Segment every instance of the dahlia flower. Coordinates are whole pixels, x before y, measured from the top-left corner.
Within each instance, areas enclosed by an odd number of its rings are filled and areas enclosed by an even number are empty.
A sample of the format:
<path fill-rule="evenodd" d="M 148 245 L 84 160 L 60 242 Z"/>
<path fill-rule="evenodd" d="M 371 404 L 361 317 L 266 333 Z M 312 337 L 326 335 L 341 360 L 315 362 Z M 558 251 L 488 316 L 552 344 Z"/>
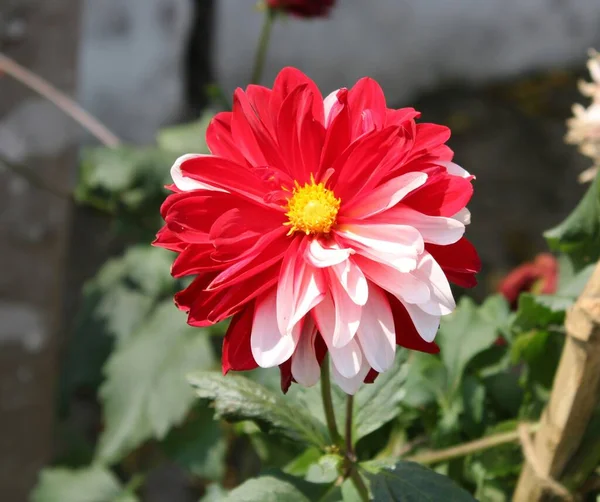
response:
<path fill-rule="evenodd" d="M 512 270 L 499 284 L 498 290 L 508 301 L 513 309 L 516 308 L 520 294 L 526 292 L 531 292 L 539 294 L 555 294 L 558 284 L 558 262 L 552 254 L 548 253 L 541 253 L 536 256 L 533 262 L 525 263 Z"/>
<path fill-rule="evenodd" d="M 165 222 L 154 244 L 179 253 L 171 269 L 175 277 L 195 275 L 194 281 L 174 298 L 177 306 L 186 312 L 192 326 L 206 326 L 233 317 L 223 342 L 222 371 L 280 367 L 284 392 L 293 381 L 309 387 L 318 381 L 324 355 L 329 352 L 334 381 L 347 393 L 353 394 L 364 380 L 369 382 L 393 364 L 397 345 L 431 353 L 439 351 L 434 340 L 441 318 L 456 308 L 449 281 L 464 287 L 473 286 L 480 264 L 475 249 L 463 236 L 470 217 L 465 207 L 472 194 L 471 175 L 451 161 L 453 153 L 445 144 L 451 133 L 447 127 L 414 121 L 420 114 L 411 108 L 389 109 L 380 86 L 370 78 L 362 78 L 351 90 L 339 89 L 323 99 L 315 83 L 295 68 L 286 68 L 277 76 L 272 89 L 254 85 L 234 91 L 233 110 L 215 115 L 205 137 L 211 155 L 189 154 L 178 159 L 172 167 L 173 190 L 160 209 Z"/>
<path fill-rule="evenodd" d="M 267 0 L 267 4 L 271 9 L 284 11 L 296 16 L 305 18 L 318 17 L 324 17 L 329 14 L 329 10 L 333 7 L 335 0 Z"/>
<path fill-rule="evenodd" d="M 579 145 L 580 152 L 594 160 L 595 166 L 581 173 L 579 178 L 581 182 L 591 181 L 596 175 L 600 161 L 600 54 L 592 49 L 587 66 L 592 78 L 592 82 L 580 81 L 579 86 L 580 90 L 583 95 L 592 99 L 592 103 L 587 108 L 579 104 L 572 105 L 573 117 L 567 121 L 568 131 L 565 139 L 566 143 Z"/>

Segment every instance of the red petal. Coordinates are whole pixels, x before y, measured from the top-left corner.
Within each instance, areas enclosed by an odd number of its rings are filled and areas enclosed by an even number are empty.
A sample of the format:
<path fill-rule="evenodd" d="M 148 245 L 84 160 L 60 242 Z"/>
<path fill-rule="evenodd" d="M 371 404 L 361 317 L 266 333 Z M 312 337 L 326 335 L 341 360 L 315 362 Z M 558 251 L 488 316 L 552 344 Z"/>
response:
<path fill-rule="evenodd" d="M 351 123 L 350 114 L 347 102 L 347 97 L 348 91 L 342 88 L 337 95 L 339 103 L 339 110 L 331 121 L 326 131 L 323 148 L 320 161 L 319 173 L 323 173 L 334 164 L 351 143 Z"/>
<path fill-rule="evenodd" d="M 152 245 L 164 248 L 173 251 L 180 252 L 184 250 L 188 244 L 184 242 L 173 232 L 165 225 L 165 226 L 161 228 L 157 234 L 155 239 L 152 243 Z"/>
<path fill-rule="evenodd" d="M 241 152 L 250 163 L 255 166 L 267 165 L 280 168 L 284 167 L 276 141 L 268 128 L 263 121 L 258 111 L 253 106 L 248 97 L 239 87 L 234 93 L 233 108 L 233 113 L 231 125 L 232 135 Z"/>
<path fill-rule="evenodd" d="M 373 129 L 380 129 L 384 126 L 386 115 L 386 100 L 382 89 L 376 81 L 368 77 L 364 77 L 357 82 L 348 93 L 348 105 L 350 110 L 352 125 L 352 140 Z M 371 123 L 369 128 L 365 128 L 364 117 L 365 119 L 365 111 L 370 111 L 369 115 Z"/>
<path fill-rule="evenodd" d="M 241 282 L 237 286 L 223 290 L 210 291 L 206 289 L 216 274 L 207 275 L 209 280 L 203 277 L 199 285 L 194 285 L 199 278 L 195 279 L 187 289 L 177 294 L 175 300 L 180 309 L 189 311 L 188 324 L 195 326 L 207 326 L 221 321 L 236 313 L 245 305 L 262 293 L 273 287 L 277 282 L 279 266 L 275 265 Z"/>
<path fill-rule="evenodd" d="M 213 117 L 207 129 L 206 136 L 206 142 L 209 149 L 213 155 L 228 159 L 240 165 L 246 165 L 247 161 L 240 151 L 237 144 L 233 138 L 231 128 L 232 112 L 221 112 Z"/>
<path fill-rule="evenodd" d="M 425 184 L 419 188 L 410 193 L 402 202 L 408 206 L 424 214 L 432 216 L 437 216 L 452 217 L 467 205 L 473 193 L 473 187 L 469 180 L 448 174 L 444 168 L 438 168 L 433 170 Z"/>
<path fill-rule="evenodd" d="M 430 253 L 440 266 L 450 281 L 462 287 L 474 287 L 477 283 L 475 275 L 481 268 L 481 261 L 474 247 L 467 239 L 463 237 L 454 244 L 443 246 L 427 243 L 424 248 Z"/>
<path fill-rule="evenodd" d="M 287 393 L 291 385 L 295 380 L 292 375 L 291 370 L 291 362 L 292 362 L 291 358 L 279 365 L 280 373 L 280 379 L 281 377 L 280 383 L 281 389 L 284 394 L 288 394 Z"/>
<path fill-rule="evenodd" d="M 305 84 L 314 97 L 312 105 L 312 112 L 315 120 L 324 125 L 324 114 L 323 97 L 317 85 L 306 75 L 296 68 L 290 67 L 285 67 L 278 74 L 274 82 L 270 106 L 271 116 L 276 117 L 285 99 L 298 87 Z"/>
<path fill-rule="evenodd" d="M 420 117 L 421 113 L 412 108 L 408 108 L 394 109 L 387 109 L 385 119 L 385 125 L 401 125 L 408 121 L 413 121 L 415 119 Z"/>
<path fill-rule="evenodd" d="M 249 169 L 224 158 L 208 156 L 190 158 L 181 164 L 182 173 L 191 178 L 228 191 L 246 199 L 265 206 L 264 196 L 274 188 L 266 181 L 260 177 L 260 173 L 253 169 Z"/>
<path fill-rule="evenodd" d="M 239 371 L 245 371 L 254 369 L 258 367 L 252 356 L 250 340 L 254 311 L 254 301 L 233 317 L 223 341 L 222 356 L 222 368 L 223 374 L 227 374 L 230 370 Z"/>
<path fill-rule="evenodd" d="M 397 345 L 413 350 L 434 354 L 439 352 L 439 347 L 433 342 L 430 343 L 423 340 L 417 331 L 408 313 L 405 308 L 395 297 L 388 293 L 388 297 L 393 314 L 396 333 L 396 341 Z"/>
<path fill-rule="evenodd" d="M 279 146 L 288 172 L 292 179 L 302 184 L 310 181 L 310 174 L 316 174 L 319 166 L 319 161 L 323 145 L 325 130 L 321 123 L 315 120 L 312 111 L 313 107 L 314 95 L 307 85 L 303 84 L 292 91 L 283 102 L 277 121 Z"/>

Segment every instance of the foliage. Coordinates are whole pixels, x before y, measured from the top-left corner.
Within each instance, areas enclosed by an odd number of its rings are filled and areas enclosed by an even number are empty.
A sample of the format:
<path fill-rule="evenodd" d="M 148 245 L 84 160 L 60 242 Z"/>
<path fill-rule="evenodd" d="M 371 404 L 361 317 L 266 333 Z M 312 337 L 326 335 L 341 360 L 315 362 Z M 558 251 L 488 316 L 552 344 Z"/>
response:
<path fill-rule="evenodd" d="M 74 405 L 83 398 L 101 406 L 102 425 L 86 449 L 95 452 L 93 464 L 72 469 L 50 467 L 42 471 L 32 502 L 135 502 L 144 477 L 163 462 L 175 462 L 186 471 L 201 501 L 288 501 L 355 502 L 362 498 L 350 479 L 344 444 L 332 441 L 321 401 L 321 384 L 308 389 L 294 385 L 286 396 L 281 394 L 277 370 L 256 370 L 240 376 L 218 374 L 219 340 L 223 326 L 201 329 L 187 327 L 184 315 L 173 306 L 172 294 L 185 285 L 170 278 L 171 254 L 148 245 L 160 224 L 159 207 L 166 194 L 163 185 L 169 182 L 167 168 L 182 152 L 207 152 L 203 137 L 212 114 L 208 113 L 196 122 L 160 130 L 155 147 L 88 148 L 83 157 L 77 200 L 107 212 L 125 251 L 107 261 L 86 285 L 63 366 L 59 407 L 62 429 L 70 428 Z M 480 305 L 463 296 L 454 313 L 444 318 L 437 337 L 441 352 L 436 356 L 399 349 L 393 368 L 359 390 L 354 399 L 351 435 L 357 458 L 356 470 L 376 501 L 389 501 L 509 501 L 522 465 L 522 454 L 516 442 L 436 461 L 431 469 L 400 458 L 425 458 L 424 453 L 515 429 L 519 420 L 536 420 L 545 404 L 563 344 L 565 313 L 581 292 L 600 253 L 600 183 L 597 179 L 573 213 L 546 234 L 550 247 L 561 254 L 561 280 L 556 295 L 522 294 L 514 313 L 501 295 L 491 295 Z M 336 387 L 331 397 L 339 431 L 345 430 L 346 398 Z M 595 448 L 578 452 L 587 468 L 598 462 Z M 64 458 L 81 458 L 66 451 Z"/>

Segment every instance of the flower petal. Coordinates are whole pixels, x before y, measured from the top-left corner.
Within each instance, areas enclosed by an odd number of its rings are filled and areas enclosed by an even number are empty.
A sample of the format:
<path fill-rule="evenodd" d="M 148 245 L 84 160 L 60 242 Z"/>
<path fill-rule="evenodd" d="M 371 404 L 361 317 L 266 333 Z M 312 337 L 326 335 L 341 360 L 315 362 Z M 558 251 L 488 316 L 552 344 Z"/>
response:
<path fill-rule="evenodd" d="M 325 297 L 323 301 L 313 309 L 313 316 L 320 332 L 329 350 L 334 358 L 339 354 L 353 353 L 354 342 L 353 338 L 360 323 L 360 312 L 362 307 L 355 305 L 346 295 L 347 301 L 342 300 L 336 305 L 333 297 L 333 293 L 329 293 Z M 336 299 L 343 295 L 340 294 L 341 287 L 338 283 L 336 290 Z M 356 373 L 354 373 L 345 376 L 352 376 Z M 345 372 L 340 368 L 343 374 Z M 345 351 L 346 347 L 350 347 Z"/>
<path fill-rule="evenodd" d="M 364 381 L 371 368 L 364 358 L 358 373 L 354 376 L 349 378 L 342 375 L 338 370 L 335 364 L 332 364 L 332 379 L 346 394 L 353 395 L 356 393 Z"/>
<path fill-rule="evenodd" d="M 299 237 L 290 247 L 282 263 L 277 290 L 277 300 L 276 317 L 279 328 L 282 333 L 290 333 L 295 325 L 314 307 L 322 301 L 325 295 L 325 283 L 321 270 L 312 266 L 304 260 L 303 252 L 306 241 Z"/>
<path fill-rule="evenodd" d="M 170 174 L 176 186 L 179 190 L 186 191 L 197 190 L 199 189 L 215 191 L 227 191 L 227 190 L 213 186 L 213 185 L 199 181 L 184 175 L 181 169 L 181 165 L 185 162 L 197 158 L 206 157 L 210 157 L 209 155 L 199 154 L 186 154 L 177 159 L 171 168 Z"/>
<path fill-rule="evenodd" d="M 252 304 L 233 316 L 223 341 L 222 358 L 222 368 L 223 374 L 227 374 L 229 370 L 240 371 L 245 371 L 254 369 L 258 366 L 252 355 L 250 339 L 254 314 L 254 309 Z"/>
<path fill-rule="evenodd" d="M 346 248 L 341 248 L 336 242 L 325 242 L 318 238 L 313 238 L 310 243 L 306 248 L 305 256 L 309 263 L 316 267 L 321 268 L 329 267 L 344 262 L 350 255 L 352 251 Z"/>
<path fill-rule="evenodd" d="M 387 297 L 383 291 L 371 283 L 369 298 L 362 311 L 361 320 L 357 335 L 365 357 L 372 368 L 379 372 L 383 372 L 390 368 L 394 360 L 396 344 L 396 335 L 393 315 Z"/>
<path fill-rule="evenodd" d="M 291 368 L 292 375 L 297 382 L 305 386 L 311 386 L 316 384 L 320 377 L 320 365 L 316 355 L 315 342 L 317 331 L 316 325 L 311 317 L 307 316 L 305 320 L 299 340 L 295 351 L 292 357 Z"/>
<path fill-rule="evenodd" d="M 454 215 L 451 217 L 464 224 L 465 226 L 470 224 L 471 222 L 471 215 L 470 211 L 466 208 L 463 208 L 463 209 L 459 211 Z"/>
<path fill-rule="evenodd" d="M 424 303 L 430 300 L 431 293 L 427 283 L 414 276 L 412 273 L 404 273 L 388 265 L 362 257 L 355 257 L 356 261 L 363 272 L 370 280 L 402 301 L 413 304 L 419 304 Z"/>
<path fill-rule="evenodd" d="M 269 292 L 257 299 L 252 326 L 251 343 L 252 355 L 259 366 L 266 368 L 277 366 L 288 360 L 292 355 L 295 349 L 301 330 L 301 324 L 294 329 L 291 334 L 282 334 L 277 326 L 276 307 L 277 290 L 274 288 Z"/>
<path fill-rule="evenodd" d="M 378 187 L 364 197 L 357 197 L 348 207 L 344 207 L 343 216 L 363 219 L 382 212 L 394 206 L 404 198 L 407 194 L 425 184 L 427 180 L 427 174 L 418 172 L 411 172 L 394 178 Z"/>
<path fill-rule="evenodd" d="M 416 267 L 418 255 L 424 250 L 424 242 L 420 233 L 413 227 L 401 225 L 375 224 L 365 224 L 355 222 L 351 224 L 341 224 L 335 233 L 343 239 L 343 244 L 352 247 L 357 253 L 376 261 L 389 264 L 401 272 L 408 272 Z"/>
<path fill-rule="evenodd" d="M 367 301 L 369 290 L 365 276 L 357 265 L 350 259 L 348 259 L 343 262 L 332 266 L 332 269 L 340 283 L 341 284 L 352 301 L 358 305 L 364 305 Z"/>
<path fill-rule="evenodd" d="M 431 297 L 429 301 L 419 305 L 423 311 L 429 314 L 440 316 L 450 314 L 457 307 L 447 278 L 440 266 L 429 253 L 426 252 L 421 256 L 418 268 L 411 273 L 422 281 L 427 284 L 431 292 Z"/>
<path fill-rule="evenodd" d="M 440 321 L 440 315 L 432 315 L 425 312 L 418 305 L 414 305 L 406 302 L 402 302 L 408 313 L 419 335 L 427 342 L 432 342 L 436 336 Z"/>
<path fill-rule="evenodd" d="M 448 217 L 438 216 L 430 216 L 419 212 L 406 206 L 398 206 L 382 213 L 376 218 L 377 222 L 392 224 L 393 223 L 412 226 L 418 230 L 426 243 L 432 243 L 442 245 L 446 245 L 455 243 L 463 236 L 465 229 L 465 225 L 457 219 Z"/>
<path fill-rule="evenodd" d="M 438 163 L 446 168 L 448 173 L 452 175 L 461 177 L 462 178 L 470 178 L 473 176 L 464 169 L 455 163 L 450 161 L 441 161 Z"/>

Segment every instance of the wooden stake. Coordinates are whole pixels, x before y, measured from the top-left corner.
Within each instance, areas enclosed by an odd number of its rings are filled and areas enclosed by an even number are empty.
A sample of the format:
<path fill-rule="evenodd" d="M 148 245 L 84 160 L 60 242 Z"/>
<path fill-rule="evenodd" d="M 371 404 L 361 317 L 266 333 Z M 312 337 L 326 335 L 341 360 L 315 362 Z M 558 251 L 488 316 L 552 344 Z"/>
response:
<path fill-rule="evenodd" d="M 581 295 L 567 314 L 565 323 L 567 338 L 555 377 L 552 391 L 549 402 L 541 417 L 539 430 L 536 435 L 530 455 L 535 457 L 535 466 L 527 461 L 522 472 L 512 502 L 536 502 L 544 500 L 545 495 L 553 491 L 548 480 L 559 481 L 572 456 L 578 448 L 593 411 L 599 401 L 600 381 L 600 262 Z"/>

